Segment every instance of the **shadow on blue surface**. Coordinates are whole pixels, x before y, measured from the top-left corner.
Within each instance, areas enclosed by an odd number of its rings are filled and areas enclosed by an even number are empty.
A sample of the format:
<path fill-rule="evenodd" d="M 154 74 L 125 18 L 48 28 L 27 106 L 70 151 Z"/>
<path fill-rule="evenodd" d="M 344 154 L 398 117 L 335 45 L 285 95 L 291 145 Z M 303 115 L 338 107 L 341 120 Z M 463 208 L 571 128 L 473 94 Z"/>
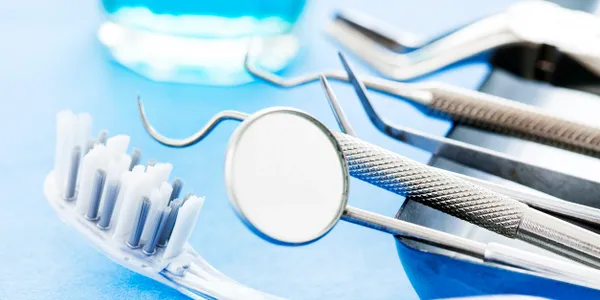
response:
<path fill-rule="evenodd" d="M 412 285 L 421 299 L 432 299 L 473 296 L 495 294 L 518 294 L 545 297 L 552 299 L 598 299 L 600 292 L 593 289 L 523 273 L 519 273 L 448 257 L 438 254 L 423 252 L 404 244 L 399 237 L 395 243 L 405 271 L 411 280 Z"/>

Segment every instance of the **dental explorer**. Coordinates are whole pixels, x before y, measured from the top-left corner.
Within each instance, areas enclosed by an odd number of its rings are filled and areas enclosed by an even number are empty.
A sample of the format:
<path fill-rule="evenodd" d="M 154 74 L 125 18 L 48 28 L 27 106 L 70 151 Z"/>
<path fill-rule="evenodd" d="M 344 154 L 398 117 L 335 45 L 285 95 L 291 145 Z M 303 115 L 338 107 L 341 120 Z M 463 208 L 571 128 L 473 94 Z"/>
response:
<path fill-rule="evenodd" d="M 436 82 L 412 83 L 401 83 L 368 77 L 372 87 L 408 100 L 427 115 L 450 119 L 455 123 L 501 134 L 517 137 L 587 155 L 600 158 L 600 128 L 590 125 L 569 120 L 551 114 L 533 106 L 491 95 Z M 293 81 L 283 85 L 287 86 L 300 84 L 317 80 L 316 74 L 297 78 Z M 345 76 L 336 73 L 326 75 L 341 80 L 347 80 Z M 248 61 L 247 64 L 253 73 L 255 69 Z M 274 81 L 274 76 L 268 76 L 267 80 Z"/>

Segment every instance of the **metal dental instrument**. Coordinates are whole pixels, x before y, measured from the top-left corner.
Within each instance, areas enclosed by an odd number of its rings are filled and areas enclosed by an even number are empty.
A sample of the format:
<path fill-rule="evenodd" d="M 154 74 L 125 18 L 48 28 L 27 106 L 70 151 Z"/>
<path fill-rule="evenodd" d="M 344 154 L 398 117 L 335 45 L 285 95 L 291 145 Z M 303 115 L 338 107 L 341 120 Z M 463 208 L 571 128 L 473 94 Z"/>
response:
<path fill-rule="evenodd" d="M 514 136 L 594 157 L 600 158 L 600 128 L 590 125 L 569 120 L 553 115 L 533 106 L 471 90 L 461 88 L 436 82 L 410 83 L 404 83 L 367 77 L 364 84 L 371 88 L 385 92 L 407 100 L 428 115 L 450 119 L 456 123 L 506 135 Z M 251 74 L 285 87 L 295 86 L 317 80 L 318 74 L 307 75 L 288 80 L 280 78 L 275 75 L 258 70 L 249 61 L 250 53 L 246 59 L 246 66 Z M 348 81 L 347 77 L 334 72 L 324 74 L 337 80 Z"/>
<path fill-rule="evenodd" d="M 404 80 L 415 78 L 440 69 L 456 62 L 486 51 L 504 46 L 518 44 L 533 47 L 548 45 L 567 55 L 600 77 L 600 18 L 585 12 L 567 9 L 546 1 L 523 1 L 510 6 L 504 11 L 479 20 L 427 43 L 416 44 L 412 39 L 408 41 L 408 47 L 404 48 L 402 38 L 395 38 L 390 30 L 381 30 L 375 25 L 369 24 L 368 18 L 359 18 L 342 13 L 327 28 L 328 34 L 353 52 L 374 68 L 391 79 Z M 552 68 L 552 61 L 547 61 L 545 68 Z M 389 49 L 403 51 L 408 53 L 395 53 Z"/>
<path fill-rule="evenodd" d="M 349 172 L 356 168 L 345 160 L 346 153 L 358 150 L 339 143 L 340 137 L 360 141 L 343 133 L 329 131 L 325 126 L 311 116 L 296 109 L 279 107 L 262 110 L 245 118 L 232 136 L 228 149 L 225 169 L 226 183 L 230 197 L 237 211 L 247 224 L 263 237 L 275 242 L 298 245 L 315 241 L 328 232 L 340 218 L 353 223 L 433 245 L 491 263 L 515 267 L 536 272 L 548 276 L 597 287 L 600 271 L 568 261 L 559 260 L 494 243 L 485 244 L 392 218 L 383 216 L 346 205 L 349 187 Z M 207 136 L 207 128 L 213 128 L 210 123 L 195 135 L 195 140 L 176 141 L 163 137 L 154 130 L 149 131 L 152 137 L 163 143 L 177 142 L 175 147 L 184 147 L 199 141 Z M 153 128 L 148 124 L 141 101 L 137 100 L 145 128 Z M 337 117 L 344 131 L 351 128 L 344 117 Z M 405 159 L 401 160 L 417 167 L 414 171 L 428 167 Z M 336 100 L 331 92 L 328 99 L 334 108 Z M 434 201 L 435 197 L 420 193 Z M 407 180 L 407 188 L 414 189 Z M 218 118 L 213 118 L 211 122 L 218 122 Z M 493 218 L 496 214 L 485 214 Z"/>
<path fill-rule="evenodd" d="M 508 197 L 478 186 L 440 170 L 411 160 L 343 133 L 330 131 L 307 114 L 292 109 L 272 108 L 245 118 L 237 132 L 265 115 L 278 121 L 277 125 L 267 124 L 262 128 L 273 135 L 270 144 L 257 145 L 257 151 L 247 153 L 251 161 L 253 156 L 266 152 L 274 158 L 284 156 L 289 160 L 293 157 L 289 163 L 300 169 L 312 164 L 304 164 L 306 158 L 316 159 L 324 166 L 333 164 L 340 159 L 341 169 L 347 168 L 351 176 L 422 203 L 461 219 L 508 237 L 522 240 L 586 264 L 600 267 L 600 236 L 589 231 L 535 210 Z M 198 132 L 193 139 L 171 140 L 162 136 L 152 129 L 149 134 L 162 143 L 174 146 L 187 146 L 199 141 L 207 135 L 206 130 Z M 315 143 L 322 141 L 325 136 L 334 144 L 338 156 L 317 155 Z M 289 132 L 284 125 L 302 123 L 310 120 L 313 126 L 300 126 L 302 131 Z M 282 150 L 289 148 L 296 144 L 301 152 L 294 156 Z M 335 171 L 331 176 L 339 181 L 338 186 L 348 180 Z M 147 122 L 141 102 L 137 102 L 146 128 L 152 128 Z M 316 176 L 326 175 L 320 168 L 305 170 Z M 241 141 L 231 142 L 228 153 L 234 150 Z M 311 185 L 314 181 L 292 181 L 298 185 Z M 228 176 L 227 182 L 236 182 L 235 177 Z M 204 128 L 213 128 L 215 124 L 208 124 Z M 230 191 L 234 199 L 237 191 Z M 255 173 L 256 177 L 262 175 L 261 171 Z M 267 197 L 269 192 L 265 191 L 262 197 Z M 274 185 L 274 190 L 279 189 L 278 185 Z M 281 176 L 288 174 L 282 171 Z M 260 137 L 260 131 L 255 134 Z M 317 136 L 310 136 L 318 132 Z"/>
<path fill-rule="evenodd" d="M 371 122 L 382 132 L 398 140 L 427 151 L 435 155 L 530 187 L 555 197 L 534 194 L 516 190 L 486 181 L 455 173 L 454 175 L 500 193 L 507 195 L 533 207 L 581 222 L 600 228 L 600 210 L 589 206 L 581 205 L 562 200 L 567 199 L 575 202 L 592 204 L 597 201 L 600 190 L 600 183 L 538 166 L 502 153 L 443 137 L 438 137 L 412 129 L 391 124 L 382 118 L 376 111 L 363 88 L 353 79 L 351 82 L 360 101 Z M 343 65 L 352 78 L 356 77 L 344 58 L 340 55 Z"/>
<path fill-rule="evenodd" d="M 437 137 L 412 129 L 391 124 L 380 117 L 372 106 L 367 98 L 359 97 L 367 114 L 375 126 L 384 133 L 396 139 L 444 158 L 535 189 L 561 199 L 537 195 L 469 177 L 464 177 L 486 187 L 507 195 L 527 204 L 543 210 L 564 216 L 596 226 L 600 223 L 600 215 L 597 209 L 582 205 L 575 204 L 591 204 L 596 203 L 600 194 L 600 183 L 532 164 L 499 152 L 442 137 Z M 289 88 L 319 80 L 317 73 L 287 79 L 258 69 L 251 63 L 247 55 L 245 65 L 250 74 L 277 86 Z M 397 96 L 418 95 L 419 91 L 414 91 L 413 84 L 402 83 L 373 77 L 366 76 L 367 80 L 362 80 L 365 86 Z M 328 72 L 325 76 L 341 81 L 348 82 L 348 77 L 344 74 Z M 570 200 L 568 203 L 560 199 Z"/>

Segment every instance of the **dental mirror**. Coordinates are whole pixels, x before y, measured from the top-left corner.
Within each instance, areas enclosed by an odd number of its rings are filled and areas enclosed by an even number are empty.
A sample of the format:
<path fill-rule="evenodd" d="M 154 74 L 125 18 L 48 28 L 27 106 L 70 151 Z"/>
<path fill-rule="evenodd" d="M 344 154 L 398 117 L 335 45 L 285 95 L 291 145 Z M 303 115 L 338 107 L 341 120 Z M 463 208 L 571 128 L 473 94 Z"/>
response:
<path fill-rule="evenodd" d="M 226 155 L 225 180 L 230 199 L 238 214 L 250 228 L 264 238 L 273 242 L 292 245 L 299 245 L 313 242 L 327 233 L 341 217 L 347 202 L 348 192 L 348 173 L 346 164 L 334 138 L 331 133 L 322 123 L 305 113 L 289 108 L 274 108 L 261 111 L 251 116 L 242 123 L 232 135 Z"/>

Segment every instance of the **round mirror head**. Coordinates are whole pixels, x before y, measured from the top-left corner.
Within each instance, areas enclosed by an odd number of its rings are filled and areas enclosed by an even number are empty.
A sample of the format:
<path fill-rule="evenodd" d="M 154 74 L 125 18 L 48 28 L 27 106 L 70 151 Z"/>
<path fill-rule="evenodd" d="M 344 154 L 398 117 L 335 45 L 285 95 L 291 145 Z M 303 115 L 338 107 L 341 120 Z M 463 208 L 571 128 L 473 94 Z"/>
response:
<path fill-rule="evenodd" d="M 264 238 L 277 243 L 297 245 L 312 242 L 323 236 L 334 226 L 341 216 L 347 203 L 348 187 L 348 171 L 342 154 L 335 139 L 326 127 L 310 115 L 290 108 L 275 108 L 261 111 L 249 117 L 235 131 L 230 141 L 227 153 L 225 171 L 226 184 L 230 200 L 240 216 L 248 226 Z"/>

